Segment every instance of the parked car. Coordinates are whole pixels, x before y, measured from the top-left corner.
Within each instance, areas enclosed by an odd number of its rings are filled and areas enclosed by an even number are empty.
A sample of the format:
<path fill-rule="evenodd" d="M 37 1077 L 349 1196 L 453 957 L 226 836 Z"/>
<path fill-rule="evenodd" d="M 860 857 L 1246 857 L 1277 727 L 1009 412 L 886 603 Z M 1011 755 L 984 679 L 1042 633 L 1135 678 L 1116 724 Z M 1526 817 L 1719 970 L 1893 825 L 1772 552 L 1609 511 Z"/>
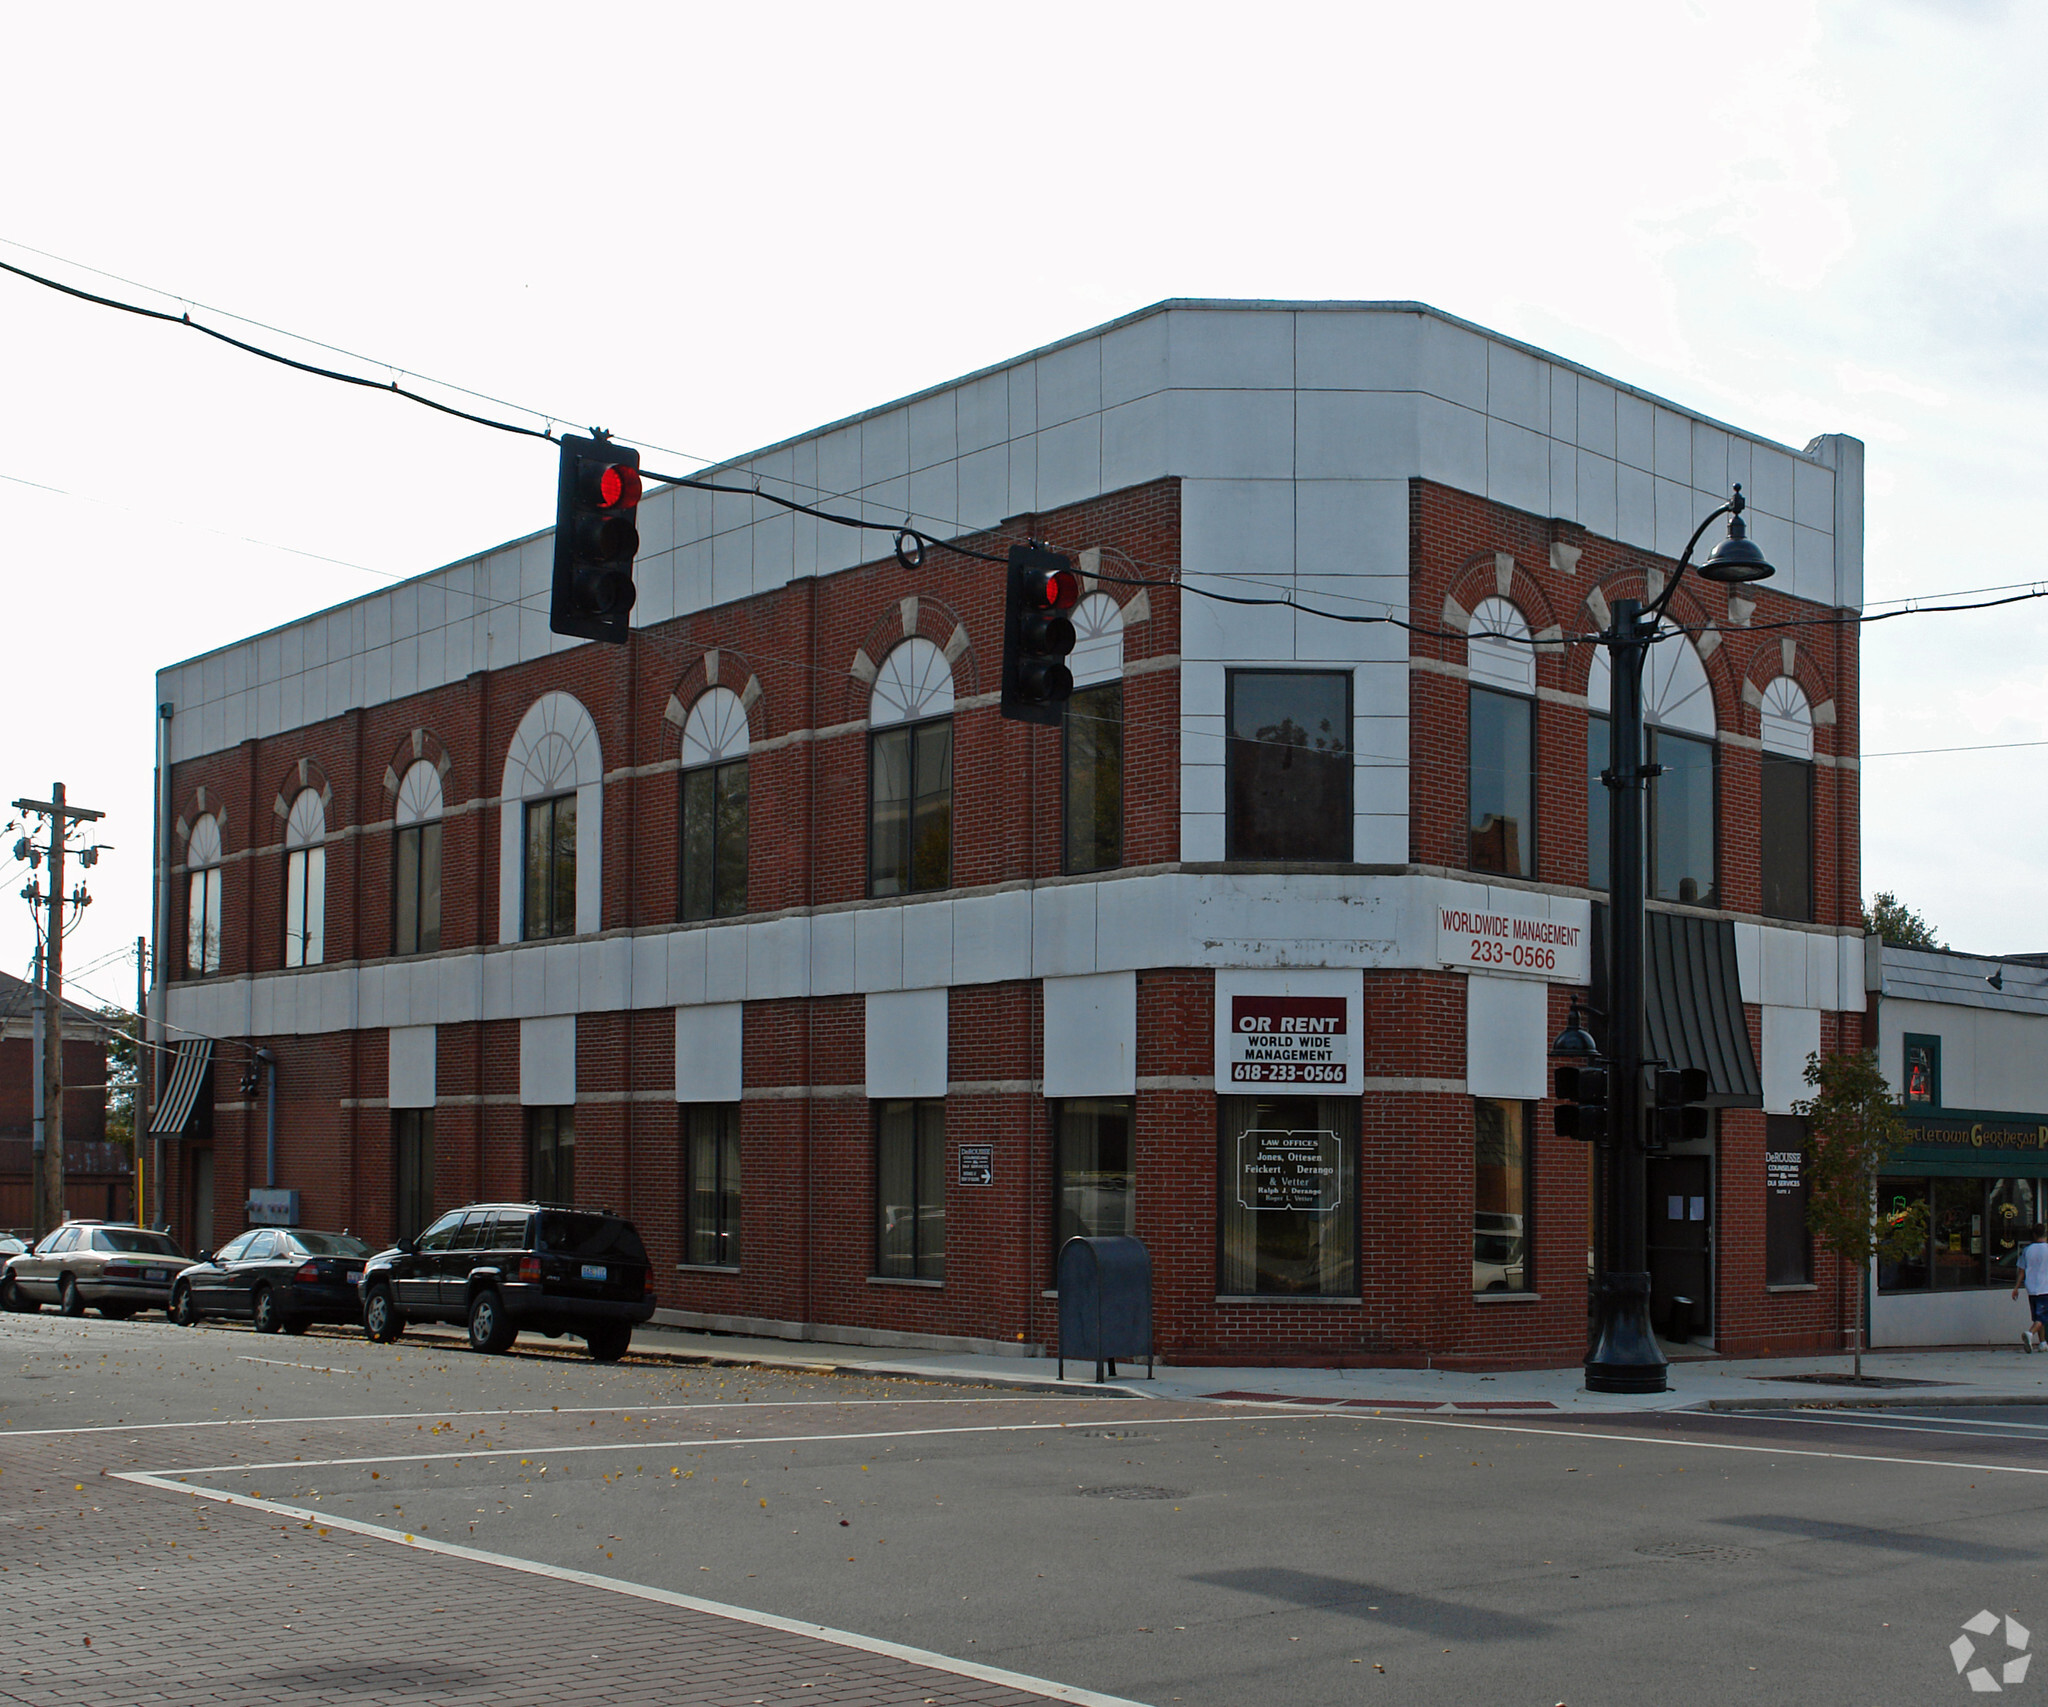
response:
<path fill-rule="evenodd" d="M 650 1319 L 655 1307 L 651 1266 L 633 1223 L 612 1213 L 528 1202 L 474 1205 L 443 1215 L 418 1236 L 368 1260 L 361 1280 L 362 1318 L 370 1339 L 389 1343 L 412 1321 L 466 1322 L 472 1347 L 489 1353 L 505 1350 L 523 1328 L 556 1337 L 571 1332 L 584 1338 L 594 1361 L 615 1362 L 629 1346 L 633 1325 Z"/>
<path fill-rule="evenodd" d="M 66 1222 L 29 1251 L 8 1258 L 0 1277 L 0 1309 L 32 1312 L 55 1302 L 66 1316 L 80 1316 L 89 1305 L 110 1319 L 125 1319 L 145 1308 L 168 1308 L 174 1279 L 192 1262 L 169 1235 L 134 1225 L 82 1220 Z"/>
<path fill-rule="evenodd" d="M 372 1247 L 354 1235 L 297 1228 L 247 1231 L 178 1276 L 169 1309 L 174 1321 L 190 1326 L 209 1316 L 251 1319 L 258 1332 L 303 1333 L 312 1322 L 353 1323 L 360 1321 L 361 1308 L 357 1285 Z"/>
<path fill-rule="evenodd" d="M 12 1234 L 0 1233 L 0 1262 L 7 1258 L 29 1250 L 29 1243 Z"/>

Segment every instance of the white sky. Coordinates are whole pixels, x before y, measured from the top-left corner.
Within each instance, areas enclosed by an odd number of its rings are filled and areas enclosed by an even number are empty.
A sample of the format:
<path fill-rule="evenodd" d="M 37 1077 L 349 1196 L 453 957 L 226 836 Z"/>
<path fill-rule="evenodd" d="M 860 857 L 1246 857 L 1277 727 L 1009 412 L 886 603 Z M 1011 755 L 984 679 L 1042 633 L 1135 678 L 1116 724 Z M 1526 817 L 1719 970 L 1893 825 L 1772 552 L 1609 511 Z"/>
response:
<path fill-rule="evenodd" d="M 2048 462 L 2048 123 L 2038 96 L 2048 9 L 1960 0 L 1452 4 L 1092 5 L 141 7 L 11 9 L 0 121 L 0 237 L 644 442 L 725 458 L 1169 297 L 1417 298 L 1786 442 L 1842 430 L 1867 439 L 1870 597 L 2015 583 L 2033 573 Z M 188 332 L 91 309 L 0 274 L 0 546 L 10 617 L 0 629 L 0 797 L 45 796 L 53 778 L 108 814 L 93 906 L 69 946 L 73 996 L 133 999 L 133 960 L 83 970 L 147 930 L 153 669 L 551 522 L 554 450 L 256 362 Z M 1960 948 L 2048 950 L 2048 746 L 1867 762 L 1863 887 L 1896 889 Z M 1975 615 L 1909 618 L 1865 630 L 1865 750 L 2048 740 L 2048 602 Z M 33 946 L 19 870 L 0 852 L 0 966 L 25 972 Z M 0 245 L 0 258 L 162 307 L 146 295 Z"/>

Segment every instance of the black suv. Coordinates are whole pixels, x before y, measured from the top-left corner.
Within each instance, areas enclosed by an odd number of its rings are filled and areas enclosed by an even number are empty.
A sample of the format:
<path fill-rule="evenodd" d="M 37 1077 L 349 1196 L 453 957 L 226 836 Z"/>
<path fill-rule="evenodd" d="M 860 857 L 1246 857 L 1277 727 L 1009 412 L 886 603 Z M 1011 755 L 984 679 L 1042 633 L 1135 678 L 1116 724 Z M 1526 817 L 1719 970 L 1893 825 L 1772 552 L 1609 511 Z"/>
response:
<path fill-rule="evenodd" d="M 611 1213 L 536 1203 L 474 1205 L 444 1214 L 420 1234 L 368 1259 L 360 1283 L 364 1325 L 370 1339 L 385 1344 L 398 1338 L 408 1321 L 466 1322 L 472 1347 L 492 1353 L 506 1349 L 523 1327 L 555 1337 L 571 1332 L 583 1337 L 597 1362 L 614 1362 L 628 1349 L 634 1324 L 650 1319 L 655 1308 L 651 1266 L 633 1223 Z"/>

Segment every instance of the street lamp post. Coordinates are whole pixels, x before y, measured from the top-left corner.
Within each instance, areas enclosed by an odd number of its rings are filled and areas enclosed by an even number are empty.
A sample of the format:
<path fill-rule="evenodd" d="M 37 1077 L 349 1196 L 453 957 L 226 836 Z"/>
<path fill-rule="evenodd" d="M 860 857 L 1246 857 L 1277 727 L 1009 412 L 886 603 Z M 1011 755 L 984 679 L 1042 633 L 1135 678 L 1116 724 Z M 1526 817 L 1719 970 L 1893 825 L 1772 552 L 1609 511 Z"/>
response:
<path fill-rule="evenodd" d="M 1710 513 L 1693 533 L 1666 588 L 1649 607 L 1634 598 L 1615 601 L 1609 628 L 1597 638 L 1610 657 L 1610 757 L 1600 781 L 1610 790 L 1607 1042 L 1610 1096 L 1606 1140 L 1600 1147 L 1602 1218 L 1596 1325 L 1584 1367 L 1586 1389 L 1604 1393 L 1657 1393 L 1667 1390 L 1667 1366 L 1650 1323 L 1650 1279 L 1646 1257 L 1645 1098 L 1645 913 L 1644 812 L 1647 782 L 1661 769 L 1644 763 L 1643 676 L 1649 647 L 1702 535 L 1713 521 L 1728 516 L 1727 536 L 1700 567 L 1701 577 L 1723 583 L 1755 582 L 1774 574 L 1741 521 L 1746 502 L 1737 484 L 1729 502 Z"/>

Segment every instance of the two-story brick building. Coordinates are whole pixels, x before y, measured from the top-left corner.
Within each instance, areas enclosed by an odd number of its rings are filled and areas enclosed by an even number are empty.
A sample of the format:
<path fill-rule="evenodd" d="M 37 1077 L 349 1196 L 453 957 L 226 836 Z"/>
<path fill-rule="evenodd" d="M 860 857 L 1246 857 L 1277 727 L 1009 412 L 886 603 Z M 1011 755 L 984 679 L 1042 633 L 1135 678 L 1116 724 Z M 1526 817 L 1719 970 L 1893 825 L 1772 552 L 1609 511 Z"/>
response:
<path fill-rule="evenodd" d="M 264 1113 L 204 1040 L 277 1056 L 280 1185 L 300 1190 L 305 1221 L 390 1236 L 478 1195 L 556 1195 L 631 1213 L 656 1255 L 670 1320 L 865 1341 L 1050 1347 L 1054 1251 L 1074 1231 L 1136 1231 L 1154 1254 L 1160 1350 L 1169 1359 L 1575 1363 L 1584 1352 L 1588 1153 L 1548 1134 L 1545 1048 L 1594 974 L 1603 860 L 1605 657 L 1582 641 L 1616 599 L 1659 587 L 1693 526 L 1740 482 L 1776 579 L 1744 590 L 1687 580 L 1651 669 L 1653 1043 L 1714 1075 L 1716 1135 L 1651 1168 L 1659 1299 L 1691 1297 L 1691 1331 L 1728 1350 L 1836 1344 L 1834 1283 L 1765 1246 L 1765 1120 L 1799 1093 L 1794 1061 L 1860 1027 L 1855 629 L 1826 619 L 1861 604 L 1862 446 L 1837 436 L 1791 451 L 1418 305 L 1172 302 L 732 462 L 716 476 L 992 550 L 1032 536 L 1074 553 L 1090 580 L 1063 729 L 999 718 L 1002 569 L 940 549 L 910 569 L 889 541 L 743 497 L 664 487 L 642 503 L 635 634 L 624 648 L 570 642 L 547 631 L 550 536 L 528 538 L 162 671 L 158 1022 L 181 1055 L 159 1090 L 172 1220 L 191 1239 L 225 1234 L 264 1175 Z"/>

